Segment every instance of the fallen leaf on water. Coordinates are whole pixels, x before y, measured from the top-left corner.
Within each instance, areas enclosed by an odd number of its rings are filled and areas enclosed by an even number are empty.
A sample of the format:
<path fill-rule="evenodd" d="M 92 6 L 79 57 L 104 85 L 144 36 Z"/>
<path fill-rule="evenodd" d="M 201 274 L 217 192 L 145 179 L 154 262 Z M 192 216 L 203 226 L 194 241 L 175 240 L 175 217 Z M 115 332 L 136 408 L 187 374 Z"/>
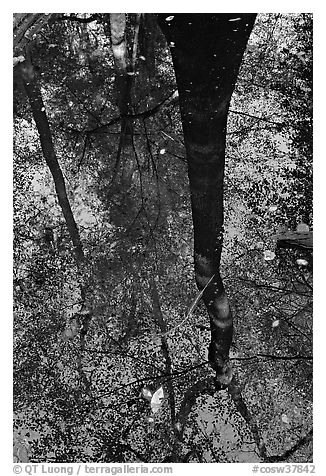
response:
<path fill-rule="evenodd" d="M 178 432 L 180 432 L 182 430 L 182 426 L 180 422 L 176 422 L 175 427 Z"/>
<path fill-rule="evenodd" d="M 143 387 L 145 388 L 142 388 L 141 392 L 141 396 L 145 399 L 151 401 L 153 395 L 151 391 L 147 387 Z"/>
<path fill-rule="evenodd" d="M 309 226 L 306 224 L 302 222 L 297 225 L 296 231 L 301 232 L 309 232 Z"/>
<path fill-rule="evenodd" d="M 266 250 L 265 252 L 264 250 L 264 258 L 266 261 L 270 261 L 274 259 L 276 255 L 275 254 L 274 252 L 270 250 Z"/>
<path fill-rule="evenodd" d="M 308 261 L 304 259 L 297 259 L 296 262 L 299 266 L 306 266 L 308 265 Z"/>
<path fill-rule="evenodd" d="M 284 423 L 288 424 L 290 423 L 290 419 L 289 418 L 286 414 L 282 414 L 281 418 L 283 422 Z"/>
<path fill-rule="evenodd" d="M 160 387 L 156 390 L 151 399 L 151 403 L 150 403 L 152 411 L 153 414 L 157 413 L 161 407 L 164 399 L 164 393 L 162 385 L 161 387 Z"/>

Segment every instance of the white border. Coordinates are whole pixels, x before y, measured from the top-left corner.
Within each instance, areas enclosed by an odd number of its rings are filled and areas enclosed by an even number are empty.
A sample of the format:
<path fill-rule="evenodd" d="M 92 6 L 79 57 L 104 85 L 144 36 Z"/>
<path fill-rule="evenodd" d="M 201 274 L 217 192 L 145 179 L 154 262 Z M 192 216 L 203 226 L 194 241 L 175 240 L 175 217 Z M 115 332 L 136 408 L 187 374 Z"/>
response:
<path fill-rule="evenodd" d="M 112 7 L 119 6 L 119 11 L 130 12 L 189 12 L 198 13 L 219 11 L 223 13 L 243 11 L 250 12 L 293 13 L 305 12 L 314 14 L 314 222 L 314 242 L 315 260 L 314 280 L 315 284 L 314 301 L 314 355 L 315 359 L 314 374 L 314 459 L 317 475 L 326 474 L 323 453 L 325 410 L 324 400 L 326 395 L 324 387 L 325 371 L 324 367 L 325 357 L 323 350 L 325 346 L 325 307 L 323 302 L 324 288 L 326 281 L 325 212 L 326 202 L 324 193 L 326 176 L 325 169 L 326 158 L 325 147 L 325 62 L 326 58 L 324 32 L 326 28 L 326 10 L 321 1 L 285 1 L 261 2 L 255 1 L 211 2 L 179 2 L 168 0 L 155 5 L 153 1 L 126 2 L 112 3 Z M 113 12 L 110 2 L 97 2 L 63 1 L 59 0 L 52 5 L 39 1 L 16 1 L 2 7 L 2 19 L 0 31 L 2 50 L 1 87 L 1 172 L 0 201 L 2 220 L 5 225 L 1 238 L 1 277 L 2 331 L 0 335 L 2 398 L 0 458 L 2 463 L 8 463 L 8 471 L 4 468 L 2 474 L 12 474 L 12 315 L 12 288 L 11 284 L 12 270 L 12 177 L 11 169 L 12 139 L 12 12 L 43 12 L 45 6 L 50 8 L 45 12 Z M 231 464 L 223 466 L 223 474 L 251 474 L 252 465 Z M 174 465 L 174 473 L 196 470 L 193 465 Z M 205 469 L 208 474 L 217 469 L 215 465 L 206 464 Z"/>

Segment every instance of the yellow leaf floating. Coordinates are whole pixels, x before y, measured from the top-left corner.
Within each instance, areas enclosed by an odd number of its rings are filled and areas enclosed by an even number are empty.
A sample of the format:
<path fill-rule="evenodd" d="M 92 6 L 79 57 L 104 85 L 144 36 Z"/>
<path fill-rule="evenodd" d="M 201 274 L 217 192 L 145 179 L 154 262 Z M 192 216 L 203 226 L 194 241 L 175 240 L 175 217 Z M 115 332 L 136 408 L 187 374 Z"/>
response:
<path fill-rule="evenodd" d="M 151 404 L 151 409 L 153 414 L 157 413 L 160 409 L 162 405 L 164 398 L 164 394 L 163 387 L 161 386 L 155 391 L 151 399 L 150 406 Z"/>
<path fill-rule="evenodd" d="M 296 262 L 299 266 L 308 266 L 308 261 L 304 259 L 297 259 Z"/>
<path fill-rule="evenodd" d="M 141 396 L 145 399 L 151 401 L 152 397 L 153 396 L 151 391 L 147 387 L 143 387 L 141 391 Z"/>
<path fill-rule="evenodd" d="M 308 232 L 310 231 L 309 227 L 306 223 L 302 222 L 298 224 L 296 228 L 296 231 L 301 232 Z"/>
<path fill-rule="evenodd" d="M 286 414 L 282 414 L 281 418 L 283 422 L 283 423 L 288 424 L 290 423 L 290 419 L 289 418 Z"/>
<path fill-rule="evenodd" d="M 176 422 L 175 427 L 178 432 L 181 432 L 182 428 L 182 426 L 180 422 Z"/>
<path fill-rule="evenodd" d="M 264 260 L 269 261 L 273 260 L 275 257 L 276 256 L 274 252 L 270 250 L 266 250 L 265 252 L 264 250 Z"/>

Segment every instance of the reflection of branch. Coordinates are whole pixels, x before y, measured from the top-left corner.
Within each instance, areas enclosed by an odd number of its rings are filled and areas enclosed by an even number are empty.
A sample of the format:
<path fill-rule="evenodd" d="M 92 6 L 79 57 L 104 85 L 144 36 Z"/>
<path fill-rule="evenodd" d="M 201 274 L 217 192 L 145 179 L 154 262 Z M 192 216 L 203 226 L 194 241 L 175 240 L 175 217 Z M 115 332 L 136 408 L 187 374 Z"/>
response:
<path fill-rule="evenodd" d="M 297 277 L 297 281 L 300 283 L 298 284 L 303 284 L 307 286 L 312 292 L 313 290 L 313 286 L 308 282 L 306 277 L 302 270 L 298 269 L 300 276 L 302 279 L 302 281 L 300 281 Z"/>
<path fill-rule="evenodd" d="M 178 439 L 182 440 L 183 433 L 187 422 L 188 417 L 192 409 L 196 402 L 196 399 L 202 395 L 205 394 L 213 395 L 216 391 L 221 390 L 221 388 L 218 383 L 214 377 L 206 377 L 206 378 L 199 380 L 194 384 L 187 390 L 183 399 L 176 419 L 178 427 Z"/>
<path fill-rule="evenodd" d="M 196 399 L 203 394 L 213 395 L 217 390 L 221 389 L 213 377 L 208 377 L 198 381 L 188 389 L 181 403 L 181 405 L 175 421 L 175 439 L 170 454 L 166 457 L 164 461 L 169 462 L 184 462 L 184 459 L 180 459 L 178 448 L 181 440 L 182 441 L 184 429 L 187 422 L 188 416 L 196 402 Z M 189 458 L 191 453 L 188 453 Z"/>
<path fill-rule="evenodd" d="M 257 131 L 267 131 L 266 126 L 260 127 L 254 127 L 257 123 L 258 121 L 251 125 L 237 129 L 227 132 L 228 137 L 229 136 L 234 135 L 239 135 L 251 132 L 257 133 Z"/>
<path fill-rule="evenodd" d="M 266 118 L 261 117 L 249 114 L 242 111 L 237 111 L 230 109 L 229 108 L 229 112 L 235 114 L 242 115 L 253 118 L 257 120 L 262 121 L 273 124 L 279 126 L 283 125 L 283 123 L 279 122 L 272 121 Z"/>
<path fill-rule="evenodd" d="M 91 383 L 86 374 L 83 368 L 83 357 L 82 348 L 80 348 L 77 355 L 77 368 L 80 379 L 80 380 L 84 385 L 85 393 L 89 395 L 90 397 L 91 391 Z M 80 391 L 80 396 L 82 399 L 82 394 Z"/>
<path fill-rule="evenodd" d="M 29 53 L 25 62 L 21 64 L 21 73 L 25 89 L 32 111 L 34 121 L 39 134 L 41 146 L 44 158 L 49 169 L 52 175 L 59 204 L 61 208 L 71 240 L 73 244 L 77 262 L 81 262 L 84 258 L 83 249 L 78 228 L 70 204 L 67 193 L 65 182 L 55 150 L 51 130 L 42 96 L 40 85 L 36 77 Z"/>
<path fill-rule="evenodd" d="M 267 457 L 266 462 L 283 462 L 285 461 L 297 451 L 302 447 L 309 444 L 312 439 L 313 434 L 313 430 L 311 429 L 307 434 L 299 439 L 290 449 L 286 450 L 283 454 L 279 455 L 276 455 Z"/>
<path fill-rule="evenodd" d="M 215 276 L 215 274 L 213 274 L 206 284 L 203 289 L 199 291 L 193 300 L 186 315 L 177 325 L 161 334 L 160 335 L 164 336 L 168 335 L 172 333 L 178 328 L 183 325 L 188 321 L 189 321 L 192 316 L 195 309 L 198 303 L 201 299 L 206 289 L 209 285 Z"/>
<path fill-rule="evenodd" d="M 268 354 L 261 354 L 259 353 L 253 356 L 243 357 L 238 357 L 230 358 L 230 360 L 243 361 L 249 360 L 253 360 L 259 358 L 265 358 L 273 360 L 291 360 L 289 361 L 296 360 L 313 360 L 313 356 L 304 356 L 300 355 L 294 356 L 280 356 Z"/>
<path fill-rule="evenodd" d="M 299 327 L 294 324 L 291 320 L 295 317 L 300 313 L 305 311 L 306 309 L 311 307 L 311 303 L 308 303 L 307 305 L 297 310 L 293 313 L 290 315 L 282 315 L 282 319 L 288 324 L 288 326 L 296 331 L 300 334 L 310 342 L 312 342 L 312 337 L 303 332 Z"/>
<path fill-rule="evenodd" d="M 133 386 L 141 386 L 144 384 L 148 384 L 149 382 L 158 381 L 156 380 L 161 381 L 163 376 L 159 375 L 160 376 L 152 375 L 147 376 L 149 377 L 139 378 L 134 380 L 116 387 L 110 391 L 104 391 L 100 393 L 100 392 L 97 393 L 98 397 L 105 397 L 114 394 L 119 391 L 126 388 Z"/>
<path fill-rule="evenodd" d="M 254 287 L 259 288 L 264 288 L 271 289 L 271 290 L 285 293 L 289 293 L 293 291 L 290 290 L 285 288 L 280 288 L 280 287 L 267 284 L 259 283 L 257 281 L 247 278 L 240 276 L 238 276 L 237 279 L 239 279 L 239 280 L 254 286 Z"/>
<path fill-rule="evenodd" d="M 289 449 L 280 455 L 268 456 L 265 444 L 262 438 L 258 427 L 254 417 L 250 413 L 244 400 L 243 400 L 239 386 L 234 377 L 233 379 L 228 387 L 228 391 L 237 409 L 248 425 L 251 431 L 258 449 L 259 456 L 262 458 L 263 462 L 284 462 L 299 449 L 310 442 L 312 438 L 312 429 L 308 434 L 301 438 Z"/>
<path fill-rule="evenodd" d="M 124 358 L 128 358 L 134 361 L 140 362 L 140 363 L 149 367 L 151 367 L 157 371 L 159 371 L 161 376 L 162 370 L 154 364 L 148 360 L 145 360 L 138 357 L 124 350 L 118 351 L 103 351 L 96 349 L 92 349 L 86 348 L 85 351 L 89 353 L 101 354 L 108 355 L 120 356 Z"/>
<path fill-rule="evenodd" d="M 202 426 L 202 425 L 197 422 L 197 425 L 200 431 L 203 436 L 207 446 L 209 449 L 211 453 L 214 458 L 215 462 L 219 464 L 220 460 L 217 454 L 212 441 L 211 440 L 211 439 L 207 433 Z"/>
<path fill-rule="evenodd" d="M 68 90 L 70 93 L 76 100 L 86 112 L 88 114 L 95 120 L 98 125 L 100 123 L 100 119 L 93 111 L 89 109 L 85 103 L 87 102 L 85 101 L 83 101 L 74 91 L 70 85 L 66 82 L 65 81 L 65 85 Z"/>
<path fill-rule="evenodd" d="M 120 134 L 118 148 L 116 157 L 112 173 L 112 176 L 110 181 L 106 188 L 108 194 L 115 181 L 117 177 L 118 172 L 120 163 L 121 163 L 121 156 L 123 145 L 123 135 Z"/>
<path fill-rule="evenodd" d="M 84 18 L 79 17 L 75 15 L 71 14 L 72 15 L 61 15 L 56 18 L 56 21 L 65 21 L 63 20 L 75 21 L 81 23 L 89 23 L 94 21 L 100 18 L 100 15 L 98 14 L 92 14 L 90 17 Z"/>
<path fill-rule="evenodd" d="M 250 279 L 239 276 L 237 279 L 238 279 L 254 286 L 257 288 L 264 288 L 274 290 L 279 292 L 288 293 L 290 294 L 294 292 L 299 295 L 304 296 L 308 296 L 309 298 L 312 294 L 308 293 L 301 292 L 297 290 L 293 290 L 284 288 L 280 288 L 276 286 L 270 285 L 268 284 L 258 283 L 254 280 L 250 280 Z"/>
<path fill-rule="evenodd" d="M 250 429 L 256 444 L 260 457 L 265 461 L 267 457 L 267 453 L 265 444 L 260 434 L 260 432 L 256 422 L 253 416 L 250 412 L 242 396 L 239 385 L 234 377 L 228 387 L 228 391 L 234 403 L 236 408 L 240 414 L 244 419 Z"/>
<path fill-rule="evenodd" d="M 146 142 L 147 147 L 151 161 L 152 166 L 156 177 L 157 183 L 159 179 L 156 164 L 153 155 L 151 147 L 151 141 L 150 141 L 148 133 L 145 119 L 143 119 L 143 125 Z M 158 193 L 159 191 L 159 186 L 158 188 Z"/>
<path fill-rule="evenodd" d="M 22 51 L 31 41 L 34 37 L 34 35 L 38 34 L 43 27 L 50 19 L 55 14 L 31 13 L 15 13 L 14 17 L 13 44 L 14 48 L 20 49 Z"/>
<path fill-rule="evenodd" d="M 89 137 L 86 133 L 84 140 L 84 143 L 82 152 L 81 157 L 79 160 L 77 168 L 78 172 L 79 172 L 83 161 L 86 153 L 87 148 L 89 141 Z"/>
<path fill-rule="evenodd" d="M 166 377 L 167 379 L 171 379 L 180 377 L 187 374 L 192 371 L 197 370 L 202 367 L 208 366 L 209 364 L 208 360 L 203 362 L 202 362 L 193 366 L 185 368 L 184 370 L 178 371 L 173 372 L 169 374 L 162 374 L 162 377 Z"/>
<path fill-rule="evenodd" d="M 129 444 L 121 443 L 121 441 L 119 441 L 119 445 L 121 449 L 127 451 L 131 452 L 142 462 L 146 463 L 150 460 L 148 460 L 148 455 L 144 454 L 143 454 L 137 450 L 131 447 Z"/>
<path fill-rule="evenodd" d="M 145 211 L 144 204 L 144 197 L 143 182 L 143 178 L 140 161 L 138 155 L 135 142 L 133 136 L 131 138 L 132 147 L 134 154 L 135 159 L 136 161 L 137 167 L 139 174 L 139 179 L 140 191 L 142 207 L 144 208 Z"/>
<path fill-rule="evenodd" d="M 132 136 L 133 132 L 133 128 L 132 123 L 129 119 L 129 115 L 132 110 L 132 99 L 131 95 L 133 84 L 133 76 L 134 74 L 129 56 L 126 33 L 127 27 L 127 18 L 125 13 L 109 13 L 110 22 L 111 44 L 115 69 L 115 85 L 118 107 L 121 118 L 121 138 L 125 144 L 127 144 L 126 140 L 127 136 Z"/>
<path fill-rule="evenodd" d="M 153 310 L 154 315 L 157 322 L 161 331 L 161 345 L 162 351 L 165 361 L 165 369 L 168 374 L 172 374 L 172 362 L 170 357 L 168 345 L 167 340 L 165 336 L 166 330 L 166 326 L 163 315 L 161 309 L 158 292 L 154 277 L 151 277 L 150 282 L 150 293 L 152 302 Z M 169 391 L 169 399 L 171 415 L 171 420 L 173 427 L 175 422 L 175 398 L 173 386 L 171 380 L 167 380 L 167 384 Z"/>
<path fill-rule="evenodd" d="M 132 71 L 135 71 L 136 62 L 137 58 L 138 40 L 139 34 L 139 30 L 140 24 L 141 14 L 136 14 L 136 18 L 134 28 L 134 37 L 132 51 Z"/>
<path fill-rule="evenodd" d="M 227 389 L 230 396 L 236 408 L 247 424 L 253 436 L 259 455 L 263 462 L 277 462 L 284 461 L 300 448 L 311 440 L 312 436 L 312 431 L 302 438 L 292 447 L 281 455 L 268 456 L 266 446 L 264 442 L 254 416 L 250 412 L 242 396 L 239 385 L 234 376 Z M 183 434 L 188 417 L 198 397 L 204 394 L 213 395 L 216 391 L 221 390 L 216 381 L 212 376 L 198 381 L 188 389 L 181 404 L 177 417 L 178 431 L 178 439 L 182 440 Z"/>
<path fill-rule="evenodd" d="M 159 375 L 151 375 L 147 377 L 136 379 L 120 386 L 116 388 L 117 391 L 130 386 L 137 385 L 142 385 L 145 383 L 156 381 L 161 381 L 166 378 L 167 381 L 176 378 L 180 377 L 192 371 L 204 366 L 208 366 L 208 361 L 207 361 L 185 369 L 183 371 L 175 372 L 162 373 L 161 369 L 159 369 L 153 364 L 147 361 L 146 365 L 153 367 L 160 372 Z M 119 355 L 122 355 L 122 353 L 114 352 L 109 352 L 93 350 L 87 349 L 88 352 L 101 353 L 107 353 Z M 123 356 L 140 361 L 142 360 L 129 354 L 126 354 Z M 110 392 L 105 391 L 99 394 L 100 397 L 109 395 L 114 391 Z"/>
<path fill-rule="evenodd" d="M 166 103 L 168 104 L 172 103 L 177 96 L 175 90 L 171 93 L 159 103 L 152 108 L 138 113 L 132 114 L 127 114 L 124 116 L 119 115 L 119 116 L 112 119 L 107 123 L 99 126 L 85 132 L 90 134 L 97 133 L 106 132 L 109 127 L 120 122 L 123 116 L 124 117 L 131 120 L 134 119 L 147 118 L 152 116 L 158 112 Z"/>

